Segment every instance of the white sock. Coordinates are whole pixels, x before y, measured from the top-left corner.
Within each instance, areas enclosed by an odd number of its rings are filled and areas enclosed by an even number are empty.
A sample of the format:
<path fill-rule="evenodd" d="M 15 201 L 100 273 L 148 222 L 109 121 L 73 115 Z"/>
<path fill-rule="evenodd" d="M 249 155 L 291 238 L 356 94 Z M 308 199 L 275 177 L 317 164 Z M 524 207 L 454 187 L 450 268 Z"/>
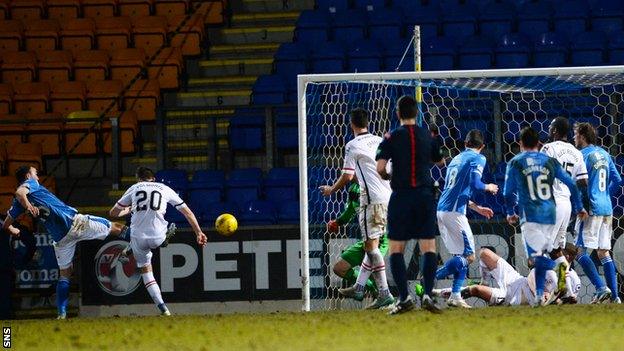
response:
<path fill-rule="evenodd" d="M 388 291 L 388 285 L 386 275 L 385 262 L 383 256 L 378 248 L 377 248 L 367 253 L 368 258 L 372 264 L 372 274 L 381 296 L 385 296 Z"/>
<path fill-rule="evenodd" d="M 568 264 L 569 267 L 569 263 L 565 257 L 566 256 L 561 256 L 556 259 L 555 260 L 555 264 L 564 263 Z"/>
<path fill-rule="evenodd" d="M 356 283 L 356 288 L 360 288 L 363 290 L 372 272 L 371 269 L 372 269 L 372 265 L 369 259 L 368 255 L 365 254 L 364 257 L 362 264 L 361 263 L 359 274 Z"/>
<path fill-rule="evenodd" d="M 149 294 L 154 302 L 157 306 L 163 304 L 164 302 L 162 298 L 161 292 L 159 287 L 154 277 L 153 272 L 149 272 L 147 273 L 143 273 L 142 276 L 143 282 Z"/>

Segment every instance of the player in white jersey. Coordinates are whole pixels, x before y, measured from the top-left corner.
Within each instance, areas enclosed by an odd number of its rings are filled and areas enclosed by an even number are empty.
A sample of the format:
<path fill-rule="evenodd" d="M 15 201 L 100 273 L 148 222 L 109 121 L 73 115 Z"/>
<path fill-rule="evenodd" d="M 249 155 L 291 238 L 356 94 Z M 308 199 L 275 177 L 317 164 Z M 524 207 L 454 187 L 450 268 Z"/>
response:
<path fill-rule="evenodd" d="M 381 137 L 373 135 L 368 132 L 368 112 L 360 107 L 351 111 L 350 125 L 355 137 L 346 144 L 344 164 L 340 178 L 332 185 L 323 185 L 318 188 L 324 196 L 329 196 L 344 187 L 356 174 L 360 187 L 360 206 L 358 210 L 359 225 L 365 243 L 364 247 L 366 254 L 362 263 L 356 284 L 351 287 L 340 289 L 340 293 L 344 296 L 353 298 L 359 301 L 363 300 L 366 282 L 372 273 L 379 291 L 378 297 L 367 309 L 380 308 L 394 303 L 394 299 L 389 291 L 386 277 L 385 262 L 379 248 L 379 238 L 386 232 L 387 214 L 387 206 L 391 193 L 390 182 L 382 179 L 377 172 L 375 159 L 378 146 L 382 140 Z"/>
<path fill-rule="evenodd" d="M 138 167 L 136 174 L 138 182 L 130 187 L 109 212 L 112 217 L 122 217 L 132 213 L 130 246 L 138 267 L 140 270 L 145 287 L 160 311 L 162 315 L 171 315 L 162 298 L 161 291 L 153 275 L 151 263 L 152 254 L 151 250 L 159 247 L 164 242 L 168 224 L 164 218 L 168 204 L 172 205 L 186 217 L 196 235 L 197 243 L 202 246 L 206 244 L 207 238 L 201 229 L 194 214 L 174 190 L 166 185 L 155 181 L 154 171 L 145 167 Z"/>
<path fill-rule="evenodd" d="M 542 147 L 541 152 L 556 159 L 577 184 L 580 187 L 586 186 L 587 182 L 588 174 L 585 162 L 582 154 L 576 147 L 567 141 L 567 137 L 570 129 L 569 123 L 567 119 L 563 117 L 557 117 L 550 123 L 549 132 L 552 142 L 546 144 Z M 557 258 L 555 261 L 558 265 L 557 269 L 561 269 L 559 276 L 563 276 L 561 272 L 569 267 L 569 263 L 561 251 L 565 247 L 567 228 L 570 221 L 572 208 L 570 200 L 570 190 L 560 181 L 556 179 L 553 185 L 553 193 L 556 204 L 556 221 L 554 231 L 552 234 L 552 255 Z"/>
<path fill-rule="evenodd" d="M 479 260 L 482 284 L 473 285 L 462 288 L 461 292 L 463 298 L 476 297 L 486 301 L 490 306 L 501 305 L 535 305 L 535 293 L 536 289 L 535 278 L 535 272 L 533 268 L 527 277 L 522 276 L 505 260 L 488 248 L 480 249 Z M 580 279 L 574 270 L 564 271 L 564 285 L 558 287 L 558 275 L 552 270 L 547 270 L 544 291 L 544 297 L 546 304 L 553 303 L 576 303 L 576 297 L 581 285 Z M 451 293 L 451 288 L 434 290 L 435 294 L 445 297 Z M 490 279 L 494 280 L 496 287 L 491 287 L 485 284 Z"/>

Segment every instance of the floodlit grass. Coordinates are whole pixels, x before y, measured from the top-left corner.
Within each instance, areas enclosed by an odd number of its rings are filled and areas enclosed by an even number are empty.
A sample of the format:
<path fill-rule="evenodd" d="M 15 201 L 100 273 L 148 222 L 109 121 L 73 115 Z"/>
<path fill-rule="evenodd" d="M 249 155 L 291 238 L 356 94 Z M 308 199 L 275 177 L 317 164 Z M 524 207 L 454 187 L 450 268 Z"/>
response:
<path fill-rule="evenodd" d="M 624 320 L 624 307 L 614 305 L 578 306 L 551 306 L 539 309 L 498 307 L 467 310 L 447 310 L 441 315 L 435 315 L 419 310 L 398 316 L 389 317 L 382 311 L 337 311 L 331 312 L 252 314 L 159 317 L 138 317 L 89 319 L 77 318 L 65 321 L 45 320 L 11 321 L 13 349 L 20 350 L 266 350 L 458 350 L 624 350 L 622 327 Z"/>

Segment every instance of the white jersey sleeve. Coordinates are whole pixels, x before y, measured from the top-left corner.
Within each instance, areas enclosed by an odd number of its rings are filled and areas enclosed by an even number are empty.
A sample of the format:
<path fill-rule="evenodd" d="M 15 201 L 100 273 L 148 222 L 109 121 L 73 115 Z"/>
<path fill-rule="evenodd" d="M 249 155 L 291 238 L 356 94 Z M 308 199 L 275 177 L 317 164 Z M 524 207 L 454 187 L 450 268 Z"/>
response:
<path fill-rule="evenodd" d="M 164 191 L 166 198 L 166 202 L 171 205 L 178 210 L 182 209 L 182 208 L 186 207 L 186 204 L 174 190 L 167 186 L 165 186 L 165 191 Z"/>
<path fill-rule="evenodd" d="M 132 197 L 134 193 L 134 185 L 127 189 L 127 190 L 117 202 L 116 205 L 123 208 L 128 207 L 132 205 Z"/>
<path fill-rule="evenodd" d="M 354 146 L 352 142 L 348 142 L 345 148 L 345 153 L 344 164 L 342 170 L 343 173 L 352 175 L 356 173 L 355 172 L 356 162 L 354 152 Z"/>
<path fill-rule="evenodd" d="M 588 171 L 583 157 L 581 152 L 577 149 L 576 151 L 578 155 L 577 157 L 581 160 L 579 162 L 575 164 L 575 166 L 573 170 L 573 175 L 575 180 L 588 179 Z"/>

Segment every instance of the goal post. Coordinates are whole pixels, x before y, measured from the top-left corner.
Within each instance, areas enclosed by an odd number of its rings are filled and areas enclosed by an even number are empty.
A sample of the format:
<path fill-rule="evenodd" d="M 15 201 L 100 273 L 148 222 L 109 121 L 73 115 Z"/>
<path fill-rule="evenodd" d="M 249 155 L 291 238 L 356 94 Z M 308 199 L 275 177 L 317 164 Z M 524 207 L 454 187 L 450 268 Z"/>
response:
<path fill-rule="evenodd" d="M 395 101 L 402 95 L 416 96 L 421 89 L 423 126 L 437 126 L 449 158 L 463 150 L 463 138 L 470 129 L 480 129 L 484 133 L 486 144 L 485 154 L 488 162 L 484 176 L 502 186 L 501 168 L 518 150 L 517 137 L 523 125 L 530 125 L 539 130 L 541 141 L 546 142 L 549 122 L 556 116 L 565 116 L 572 122 L 589 122 L 597 126 L 600 142 L 610 153 L 620 168 L 624 161 L 624 129 L 624 66 L 605 66 L 601 67 L 577 67 L 451 71 L 348 73 L 298 76 L 299 161 L 300 183 L 302 310 L 358 308 L 359 304 L 339 298 L 336 290 L 344 283 L 332 273 L 332 265 L 339 259 L 340 251 L 360 238 L 357 223 L 345 226 L 336 234 L 326 232 L 325 223 L 339 214 L 346 198 L 344 191 L 327 198 L 319 196 L 318 185 L 334 183 L 342 166 L 345 144 L 352 138 L 348 126 L 348 112 L 355 107 L 363 107 L 371 113 L 370 127 L 372 134 L 381 135 L 399 125 L 395 115 Z M 527 274 L 526 255 L 518 233 L 504 222 L 502 196 L 475 194 L 473 200 L 492 207 L 497 214 L 497 220 L 487 221 L 469 213 L 477 247 L 491 246 L 522 273 Z M 619 221 L 623 213 L 624 197 L 617 196 L 613 198 L 615 209 L 613 251 L 618 271 L 624 274 L 624 221 Z M 409 279 L 416 280 L 418 261 L 407 254 Z M 431 176 L 443 186 L 445 169 L 433 166 Z M 593 291 L 586 278 L 582 276 L 584 284 L 579 296 L 585 301 Z M 477 264 L 472 264 L 469 274 L 470 278 L 479 278 Z M 442 262 L 449 257 L 438 241 L 439 252 Z"/>

